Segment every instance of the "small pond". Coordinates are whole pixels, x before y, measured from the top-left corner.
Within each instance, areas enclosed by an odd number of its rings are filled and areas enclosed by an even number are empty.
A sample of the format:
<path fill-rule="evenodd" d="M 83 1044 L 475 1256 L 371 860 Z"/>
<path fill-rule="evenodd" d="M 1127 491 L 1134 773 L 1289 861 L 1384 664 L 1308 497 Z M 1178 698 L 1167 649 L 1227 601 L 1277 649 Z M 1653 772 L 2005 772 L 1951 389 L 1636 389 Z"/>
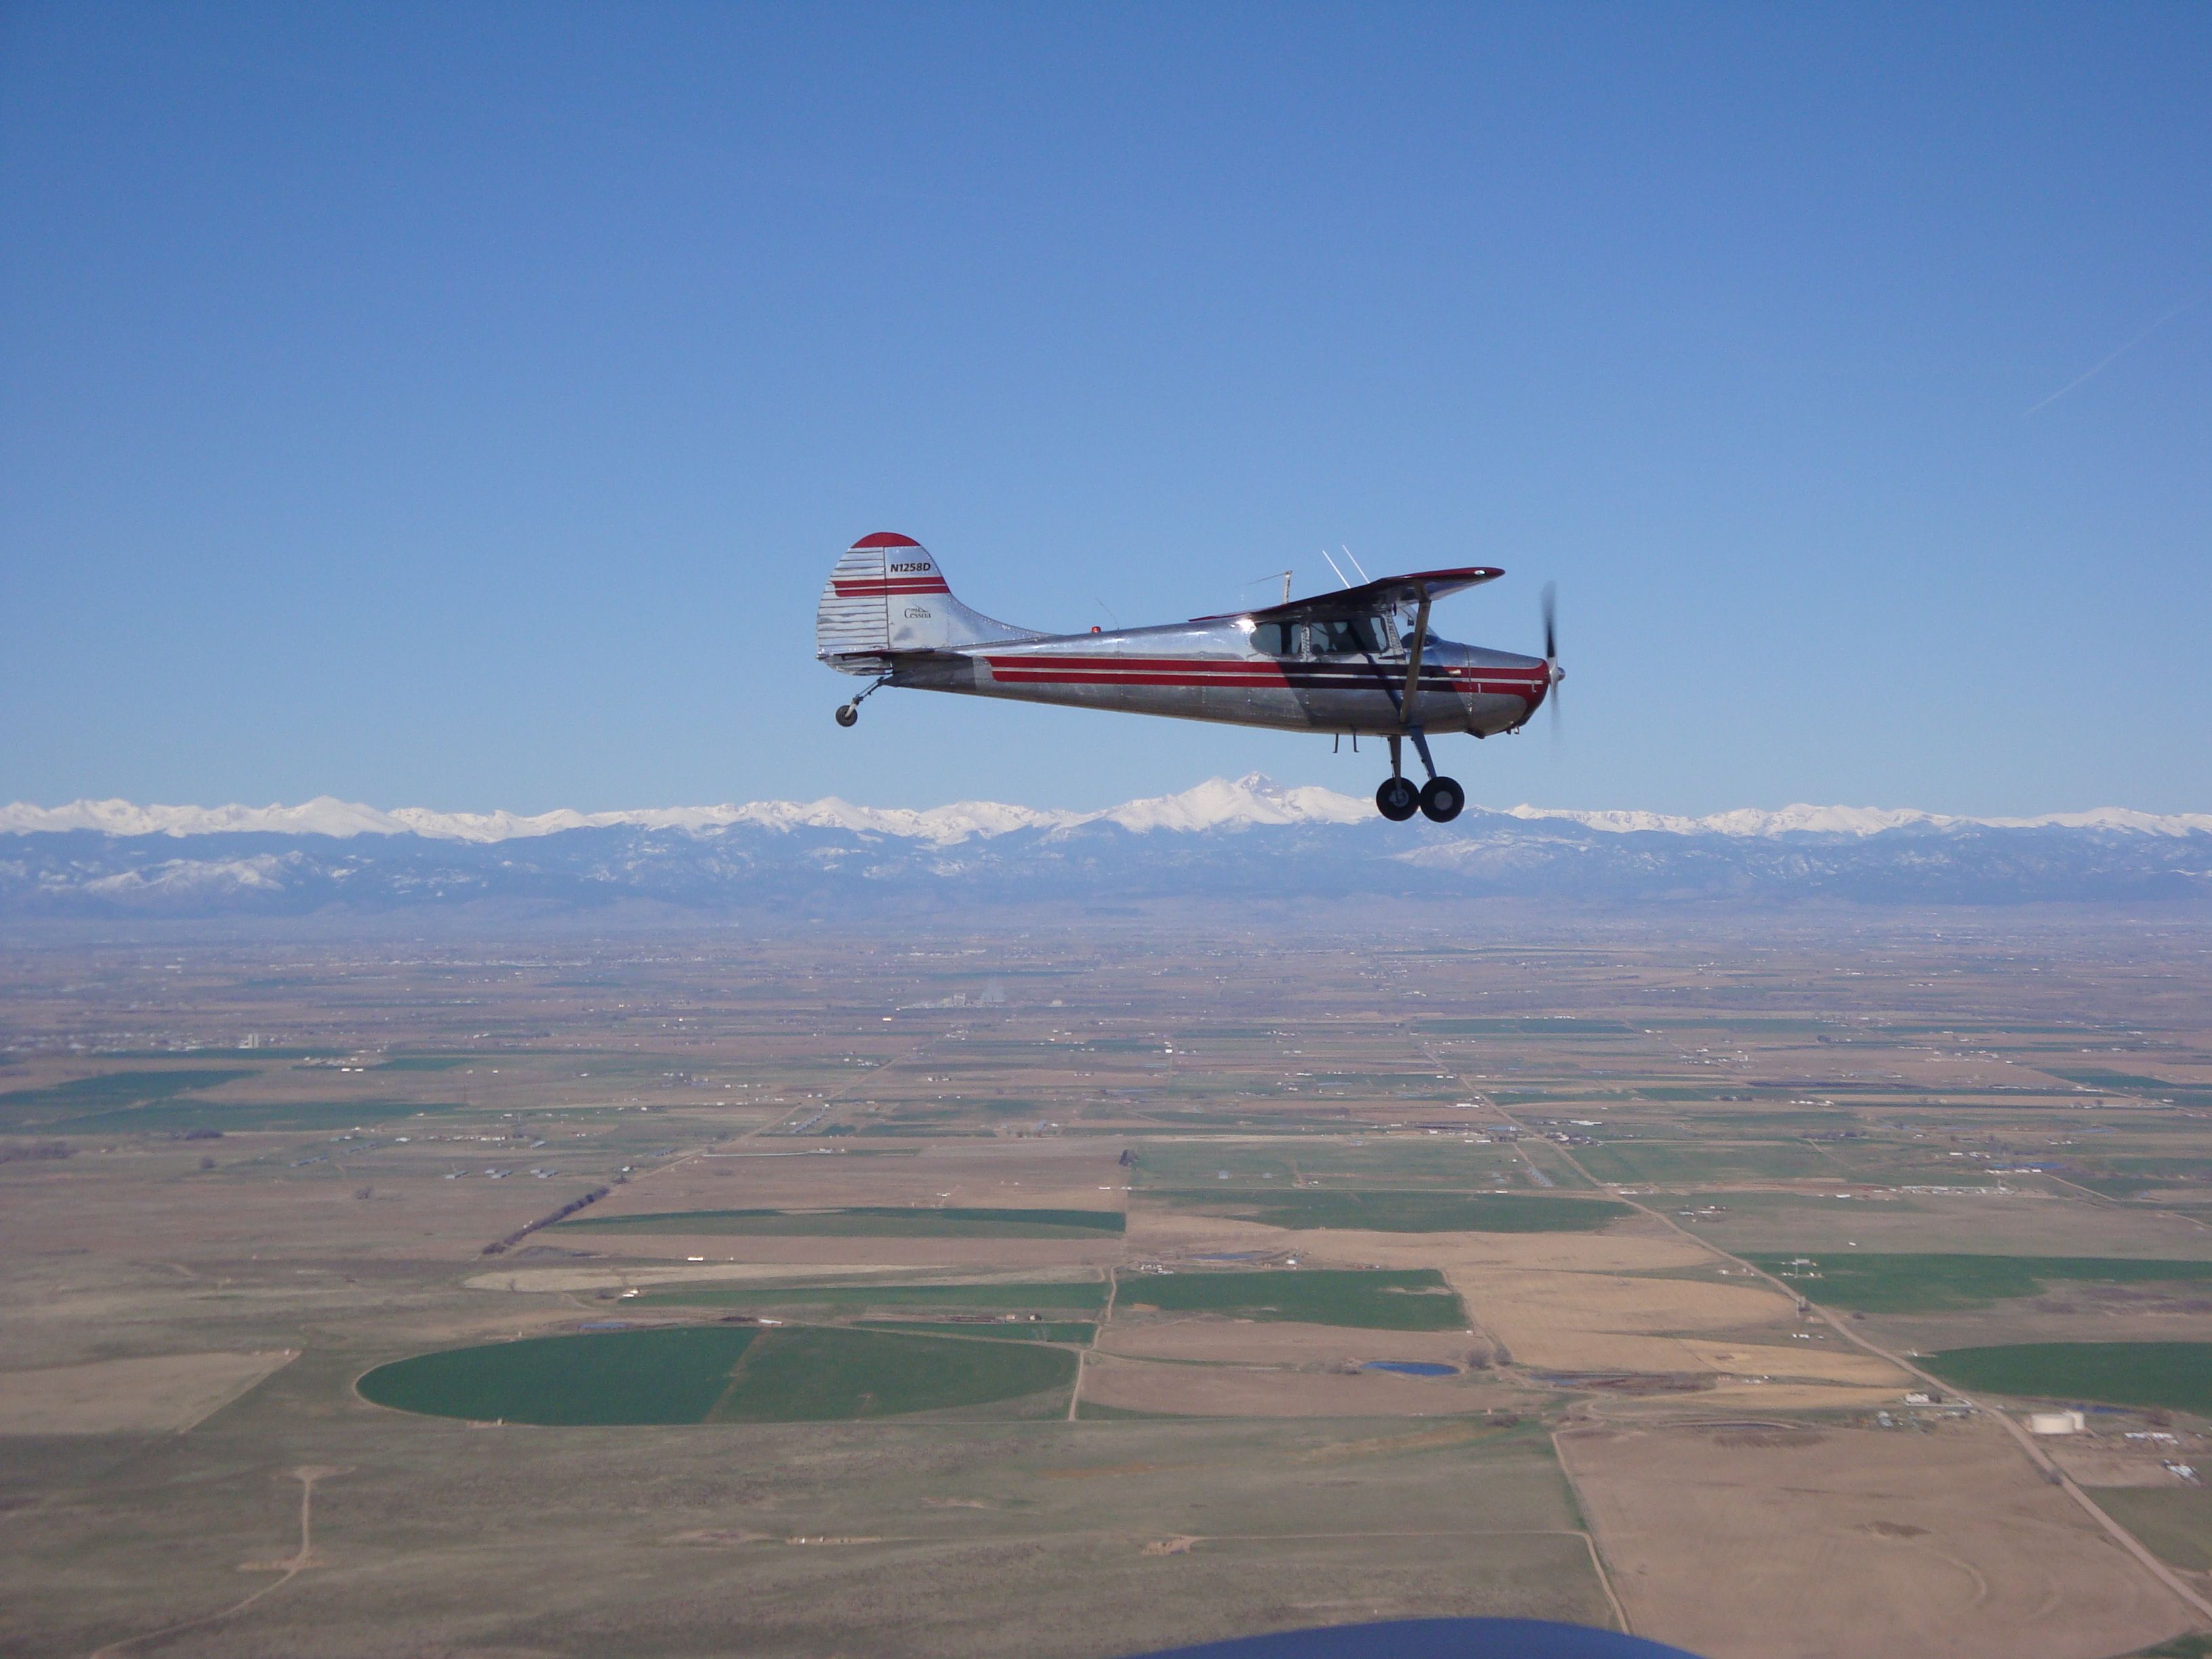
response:
<path fill-rule="evenodd" d="M 1383 1360 L 1367 1362 L 1361 1366 L 1362 1370 L 1387 1372 L 1420 1377 L 1441 1377 L 1458 1375 L 1458 1368 L 1448 1364 L 1413 1361 Z"/>

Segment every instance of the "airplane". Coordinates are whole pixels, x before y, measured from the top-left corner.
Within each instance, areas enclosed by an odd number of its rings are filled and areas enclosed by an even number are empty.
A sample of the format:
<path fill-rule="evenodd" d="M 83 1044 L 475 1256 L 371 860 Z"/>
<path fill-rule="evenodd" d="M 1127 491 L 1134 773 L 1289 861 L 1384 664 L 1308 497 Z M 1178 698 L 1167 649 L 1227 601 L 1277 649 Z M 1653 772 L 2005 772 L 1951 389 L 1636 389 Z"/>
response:
<path fill-rule="evenodd" d="M 1461 731 L 1480 738 L 1520 730 L 1565 677 L 1558 660 L 1552 590 L 1544 592 L 1545 653 L 1541 659 L 1447 641 L 1429 630 L 1435 600 L 1504 575 L 1498 568 L 1465 567 L 1390 576 L 1305 599 L 1275 605 L 1159 626 L 1054 635 L 1003 623 L 971 610 L 954 597 L 939 566 L 916 540 L 881 532 L 860 538 L 841 556 L 821 596 L 816 624 L 817 658 L 836 670 L 874 682 L 835 712 L 840 726 L 854 726 L 861 702 L 884 685 L 1288 730 L 1385 738 L 1391 771 L 1375 795 L 1385 819 L 1450 822 L 1465 805 L 1461 785 L 1437 771 L 1428 738 Z M 1402 745 L 1409 738 L 1428 776 L 1418 789 L 1403 774 Z"/>

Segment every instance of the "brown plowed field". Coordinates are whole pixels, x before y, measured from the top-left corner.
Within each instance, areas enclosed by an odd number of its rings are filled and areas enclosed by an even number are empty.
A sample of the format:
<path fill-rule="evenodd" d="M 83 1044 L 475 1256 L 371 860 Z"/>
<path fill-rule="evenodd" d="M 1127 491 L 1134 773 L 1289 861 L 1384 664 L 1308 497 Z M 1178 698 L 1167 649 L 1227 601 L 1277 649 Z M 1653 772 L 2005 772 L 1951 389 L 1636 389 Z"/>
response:
<path fill-rule="evenodd" d="M 1215 1417 L 1424 1416 L 1480 1413 L 1500 1400 L 1496 1388 L 1465 1379 L 1423 1379 L 1376 1372 L 1341 1373 L 1323 1368 L 1307 1370 L 1216 1364 L 1143 1361 L 1097 1354 L 1086 1364 L 1081 1396 L 1084 1403 L 1152 1413 Z"/>
<path fill-rule="evenodd" d="M 1991 1425 L 1962 1425 L 1931 1434 L 1830 1430 L 1604 1429 L 1561 1434 L 1561 1450 L 1636 1631 L 1716 1659 L 2094 1659 L 2151 1644 L 2188 1627 L 2179 1603 L 2057 1489 L 2039 1480 L 2015 1449 Z"/>
<path fill-rule="evenodd" d="M 267 1352 L 222 1352 L 155 1356 L 0 1373 L 0 1433 L 27 1435 L 173 1431 L 185 1429 L 237 1398 L 297 1356 L 289 1350 Z"/>
<path fill-rule="evenodd" d="M 1486 1355 L 1486 1345 L 1460 1332 L 1390 1332 L 1285 1322 L 1261 1322 L 1218 1318 L 1117 1319 L 1100 1334 L 1099 1351 L 1132 1357 L 1225 1361 L 1249 1364 L 1304 1365 L 1386 1359 L 1446 1363 L 1463 1366 Z"/>

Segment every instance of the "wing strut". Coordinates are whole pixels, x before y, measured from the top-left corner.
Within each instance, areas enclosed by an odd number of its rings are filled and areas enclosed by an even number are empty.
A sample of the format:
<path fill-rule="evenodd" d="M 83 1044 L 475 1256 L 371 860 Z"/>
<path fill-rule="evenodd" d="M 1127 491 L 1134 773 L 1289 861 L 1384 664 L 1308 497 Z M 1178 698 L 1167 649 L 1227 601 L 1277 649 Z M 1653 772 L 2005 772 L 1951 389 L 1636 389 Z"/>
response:
<path fill-rule="evenodd" d="M 1419 594 L 1410 650 L 1408 671 L 1401 709 L 1401 723 L 1407 729 L 1419 731 L 1419 726 L 1415 717 L 1420 674 L 1431 601 L 1430 593 L 1425 586 Z"/>

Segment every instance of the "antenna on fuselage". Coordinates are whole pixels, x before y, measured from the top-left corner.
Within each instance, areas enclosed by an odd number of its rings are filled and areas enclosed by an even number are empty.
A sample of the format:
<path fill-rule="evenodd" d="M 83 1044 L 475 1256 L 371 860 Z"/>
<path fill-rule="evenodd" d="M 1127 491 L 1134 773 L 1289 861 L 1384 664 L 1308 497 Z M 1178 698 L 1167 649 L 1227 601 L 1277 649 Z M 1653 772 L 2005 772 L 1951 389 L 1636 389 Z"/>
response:
<path fill-rule="evenodd" d="M 1350 553 L 1348 545 L 1341 545 L 1341 550 L 1345 554 L 1347 560 L 1359 574 L 1364 584 L 1371 580 L 1358 561 Z"/>
<path fill-rule="evenodd" d="M 1342 587 L 1348 589 L 1354 585 L 1344 575 L 1341 569 L 1338 568 L 1334 559 L 1322 548 L 1322 556 L 1337 577 Z"/>
<path fill-rule="evenodd" d="M 1244 586 L 1249 587 L 1262 581 L 1274 580 L 1279 575 L 1283 584 L 1283 603 L 1287 604 L 1290 599 L 1293 574 L 1291 569 L 1279 573 L 1271 573 L 1247 582 Z"/>

